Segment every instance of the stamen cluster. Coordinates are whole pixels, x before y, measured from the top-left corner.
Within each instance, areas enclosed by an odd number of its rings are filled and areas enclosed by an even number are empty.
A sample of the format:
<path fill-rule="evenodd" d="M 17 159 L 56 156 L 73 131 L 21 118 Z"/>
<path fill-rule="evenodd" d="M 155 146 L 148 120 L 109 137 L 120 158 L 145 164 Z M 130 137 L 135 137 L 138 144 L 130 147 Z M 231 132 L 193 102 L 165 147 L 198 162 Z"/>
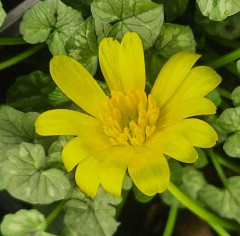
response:
<path fill-rule="evenodd" d="M 104 132 L 110 137 L 110 141 L 115 145 L 121 144 L 135 146 L 141 146 L 146 140 L 149 137 L 153 134 L 156 129 L 156 123 L 159 117 L 159 110 L 153 97 L 150 95 L 147 96 L 143 90 L 135 90 L 137 91 L 130 92 L 126 95 L 121 92 L 116 91 L 112 91 L 111 96 L 107 103 L 107 107 L 101 114 L 101 119 L 103 126 Z"/>

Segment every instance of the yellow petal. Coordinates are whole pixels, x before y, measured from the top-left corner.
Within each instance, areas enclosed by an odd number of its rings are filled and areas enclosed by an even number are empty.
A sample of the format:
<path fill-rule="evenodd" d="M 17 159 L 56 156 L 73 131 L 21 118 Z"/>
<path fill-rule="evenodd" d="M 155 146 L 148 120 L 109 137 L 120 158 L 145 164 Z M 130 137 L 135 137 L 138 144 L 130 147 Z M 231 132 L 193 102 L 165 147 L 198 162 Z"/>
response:
<path fill-rule="evenodd" d="M 89 156 L 89 150 L 86 149 L 85 145 L 83 145 L 83 143 L 80 138 L 76 137 L 77 138 L 74 138 L 64 146 L 64 148 L 62 152 L 62 158 L 64 165 L 67 170 L 67 171 L 71 171 L 74 167 L 84 159 Z"/>
<path fill-rule="evenodd" d="M 77 135 L 83 131 L 83 130 L 90 129 L 96 126 L 97 122 L 98 121 L 94 118 L 88 115 L 76 111 L 64 109 L 56 109 L 54 110 L 50 110 L 43 113 L 39 115 L 35 123 L 36 128 L 36 132 L 41 135 L 49 136 L 52 135 Z"/>
<path fill-rule="evenodd" d="M 169 133 L 172 132 L 176 132 L 182 135 L 188 139 L 190 143 L 194 146 L 203 148 L 207 148 L 211 147 L 215 145 L 218 138 L 217 134 L 213 128 L 210 125 L 203 121 L 198 119 L 185 119 L 180 121 L 175 124 L 162 129 L 161 132 Z"/>
<path fill-rule="evenodd" d="M 137 33 L 131 32 L 127 32 L 129 33 L 126 33 L 122 40 L 120 47 L 119 56 L 119 68 L 120 76 L 125 94 L 129 91 L 140 89 L 140 90 L 144 90 L 145 86 L 145 69 L 144 54 L 142 42 L 140 38 Z"/>
<path fill-rule="evenodd" d="M 194 64 L 200 56 L 200 55 L 189 52 L 179 52 L 170 58 L 164 66 L 160 72 L 153 86 L 151 93 L 156 100 L 157 103 L 159 107 L 162 107 L 171 97 L 177 90 Z"/>
<path fill-rule="evenodd" d="M 158 152 L 154 152 L 151 148 L 144 147 L 137 149 L 130 163 L 128 168 L 129 174 L 133 181 L 140 191 L 144 193 L 145 195 L 152 196 L 158 193 L 165 191 L 169 183 L 170 175 L 168 164 L 165 158 L 162 154 Z"/>
<path fill-rule="evenodd" d="M 108 85 L 111 91 L 115 90 L 116 91 L 123 91 L 122 82 L 120 79 L 119 68 L 119 55 L 120 43 L 112 38 L 105 38 L 100 42 L 99 49 L 99 60 L 101 68 L 101 70 Z"/>
<path fill-rule="evenodd" d="M 221 77 L 211 68 L 206 66 L 200 66 L 192 69 L 187 76 L 181 85 L 177 90 L 175 93 L 168 102 L 168 106 L 171 104 L 175 105 L 182 101 L 190 99 L 190 98 L 203 97 L 209 93 L 211 91 L 218 86 L 221 81 Z"/>
<path fill-rule="evenodd" d="M 195 162 L 198 157 L 198 155 L 196 151 L 193 147 L 189 140 L 183 135 L 178 133 L 179 132 L 171 132 L 167 131 L 158 131 L 147 140 L 146 144 L 149 148 L 151 147 L 156 153 L 159 152 L 171 157 L 179 161 L 187 163 L 191 163 Z"/>
<path fill-rule="evenodd" d="M 103 161 L 101 169 L 101 184 L 104 189 L 108 192 L 113 194 L 117 196 L 121 195 L 122 186 L 124 177 L 128 166 L 128 164 L 131 159 L 132 155 L 132 149 L 126 146 L 112 146 L 114 147 L 108 149 L 99 155 L 103 156 L 101 158 Z"/>
<path fill-rule="evenodd" d="M 173 124 L 185 118 L 200 115 L 214 114 L 216 112 L 216 108 L 213 102 L 206 98 L 194 98 L 187 100 L 174 105 L 169 103 L 168 103 L 160 109 L 160 115 L 157 126 L 159 128 L 165 127 Z"/>
<path fill-rule="evenodd" d="M 100 123 L 95 124 L 97 125 L 87 128 L 80 133 L 79 134 L 78 136 L 81 140 L 83 144 L 85 149 L 92 155 L 93 155 L 101 161 L 101 155 L 97 153 L 100 153 L 113 146 L 109 138 L 104 132 L 102 127 Z"/>
<path fill-rule="evenodd" d="M 96 117 L 99 117 L 99 113 L 105 106 L 106 100 L 106 96 L 100 87 L 85 68 L 79 63 L 75 60 L 67 56 L 62 55 L 54 56 L 50 63 L 50 71 L 53 79 L 60 89 L 73 101 L 83 109 L 90 114 Z"/>
<path fill-rule="evenodd" d="M 93 198 L 96 196 L 100 183 L 100 173 L 101 167 L 99 162 L 96 158 L 92 157 L 88 157 L 78 164 L 78 166 L 76 170 L 75 175 L 76 182 L 79 187 L 82 191 L 88 195 Z"/>

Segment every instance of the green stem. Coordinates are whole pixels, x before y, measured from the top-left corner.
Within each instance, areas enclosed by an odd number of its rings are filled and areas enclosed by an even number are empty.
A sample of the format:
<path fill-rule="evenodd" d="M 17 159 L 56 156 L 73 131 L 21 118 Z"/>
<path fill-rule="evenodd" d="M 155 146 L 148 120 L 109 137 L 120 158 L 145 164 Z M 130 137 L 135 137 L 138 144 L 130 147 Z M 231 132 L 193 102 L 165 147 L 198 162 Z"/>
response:
<path fill-rule="evenodd" d="M 207 152 L 217 172 L 219 177 L 221 180 L 224 186 L 226 186 L 226 177 L 224 172 L 221 166 L 218 161 L 218 160 L 215 155 L 215 154 L 212 149 L 209 149 Z"/>
<path fill-rule="evenodd" d="M 60 202 L 47 217 L 46 219 L 47 223 L 47 228 L 59 214 L 62 210 L 64 206 L 67 201 L 68 200 L 64 200 Z"/>
<path fill-rule="evenodd" d="M 215 152 L 215 157 L 220 164 L 225 167 L 239 175 L 240 175 L 240 167 L 238 166 L 237 166 L 231 162 L 226 158 L 223 158 L 218 155 Z"/>
<path fill-rule="evenodd" d="M 228 64 L 224 67 L 226 67 L 227 70 L 228 68 L 228 72 L 229 71 L 236 76 L 239 77 L 239 73 L 237 69 L 236 64 L 237 63 L 233 62 L 229 64 Z"/>
<path fill-rule="evenodd" d="M 177 217 L 178 209 L 179 208 L 175 206 L 171 206 L 170 211 L 168 217 L 167 223 L 163 233 L 163 236 L 171 236 L 174 229 L 175 224 Z"/>
<path fill-rule="evenodd" d="M 0 63 L 0 70 L 6 69 L 7 68 L 22 61 L 27 58 L 39 51 L 44 47 L 45 47 L 45 44 L 39 44 L 37 45 L 32 47 L 22 53 L 18 54 L 18 55 L 11 58 L 5 61 Z"/>
<path fill-rule="evenodd" d="M 191 199 L 186 195 L 172 183 L 170 182 L 168 189 L 175 198 L 177 199 L 184 205 L 194 213 L 211 225 L 214 230 L 221 234 L 219 235 L 230 235 L 223 229 L 225 228 L 231 230 L 240 231 L 240 225 L 234 222 L 228 221 L 230 220 L 225 220 L 212 213 L 208 211 L 204 208 Z"/>
<path fill-rule="evenodd" d="M 207 65 L 211 67 L 216 69 L 217 68 L 221 67 L 235 61 L 240 58 L 240 48 L 237 49 L 223 56 L 221 56 L 214 60 L 207 63 Z"/>
<path fill-rule="evenodd" d="M 7 46 L 12 45 L 22 45 L 29 44 L 21 37 L 16 37 L 12 38 L 0 38 L 0 45 L 2 46 L 9 45 Z"/>
<path fill-rule="evenodd" d="M 228 232 L 219 225 L 213 224 L 209 222 L 208 223 L 215 231 L 216 233 L 217 231 L 218 235 L 223 236 L 231 236 Z"/>
<path fill-rule="evenodd" d="M 220 87 L 218 87 L 217 90 L 219 92 L 220 96 L 221 96 L 230 100 L 231 100 L 231 92 L 227 90 Z"/>

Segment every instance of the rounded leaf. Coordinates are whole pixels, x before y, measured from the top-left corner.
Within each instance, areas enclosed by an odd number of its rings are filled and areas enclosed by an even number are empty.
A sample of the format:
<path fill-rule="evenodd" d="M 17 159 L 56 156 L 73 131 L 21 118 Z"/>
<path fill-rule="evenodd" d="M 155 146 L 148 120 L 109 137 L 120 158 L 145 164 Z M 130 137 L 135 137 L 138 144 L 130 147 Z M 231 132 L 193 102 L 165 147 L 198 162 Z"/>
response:
<path fill-rule="evenodd" d="M 5 189 L 10 192 L 10 194 L 17 198 L 30 203 L 37 204 L 48 204 L 58 200 L 64 199 L 67 193 L 70 188 L 70 183 L 67 177 L 61 170 L 54 168 L 49 169 L 45 170 L 44 167 L 46 158 L 43 147 L 37 144 L 22 143 L 18 146 L 8 151 L 6 160 L 2 162 L 0 176 L 1 181 L 3 181 Z"/>

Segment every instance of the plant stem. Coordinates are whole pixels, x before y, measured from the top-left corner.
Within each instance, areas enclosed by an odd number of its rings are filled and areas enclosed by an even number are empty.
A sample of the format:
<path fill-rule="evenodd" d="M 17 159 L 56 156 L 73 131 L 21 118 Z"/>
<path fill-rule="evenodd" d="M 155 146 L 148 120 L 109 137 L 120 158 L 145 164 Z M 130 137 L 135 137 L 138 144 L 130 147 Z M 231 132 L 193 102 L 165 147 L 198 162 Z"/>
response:
<path fill-rule="evenodd" d="M 217 90 L 221 96 L 230 100 L 231 100 L 231 92 L 227 90 L 220 87 L 218 87 Z"/>
<path fill-rule="evenodd" d="M 179 208 L 175 206 L 171 206 L 170 211 L 168 217 L 167 223 L 163 233 L 163 236 L 171 236 L 174 229 L 175 224 L 177 217 L 178 209 Z"/>
<path fill-rule="evenodd" d="M 0 44 L 1 46 L 8 45 L 8 46 L 11 45 L 22 45 L 29 44 L 21 37 L 16 37 L 12 38 L 0 38 Z"/>
<path fill-rule="evenodd" d="M 207 152 L 217 172 L 219 177 L 221 180 L 224 186 L 226 186 L 226 177 L 222 168 L 218 161 L 218 160 L 215 155 L 215 154 L 212 149 L 209 149 Z"/>
<path fill-rule="evenodd" d="M 209 222 L 208 223 L 215 231 L 216 233 L 217 231 L 218 235 L 223 236 L 231 236 L 228 232 L 219 225 L 213 224 Z"/>
<path fill-rule="evenodd" d="M 225 167 L 239 175 L 240 175 L 240 167 L 238 166 L 237 166 L 231 162 L 226 158 L 223 158 L 218 155 L 215 154 L 215 157 L 221 165 Z"/>
<path fill-rule="evenodd" d="M 39 44 L 35 46 L 34 46 L 27 50 L 22 53 L 18 54 L 18 55 L 11 58 L 5 61 L 0 63 L 0 70 L 6 69 L 7 68 L 22 61 L 27 58 L 39 51 L 44 47 L 45 47 L 45 44 Z"/>
<path fill-rule="evenodd" d="M 221 234 L 219 235 L 230 235 L 223 229 L 225 228 L 231 230 L 235 230 L 239 232 L 240 230 L 240 225 L 234 222 L 220 218 L 220 217 L 210 212 L 201 206 L 191 199 L 186 195 L 172 183 L 170 182 L 168 189 L 174 197 L 194 213 L 211 225 L 214 230 Z"/>
<path fill-rule="evenodd" d="M 240 48 L 237 49 L 225 55 L 221 56 L 214 60 L 207 63 L 207 65 L 211 67 L 216 69 L 217 68 L 221 67 L 235 61 L 240 58 Z"/>
<path fill-rule="evenodd" d="M 46 219 L 47 223 L 47 228 L 59 214 L 62 210 L 64 206 L 67 201 L 68 200 L 64 200 L 60 202 L 47 217 Z"/>
<path fill-rule="evenodd" d="M 239 77 L 239 73 L 237 69 L 236 64 L 237 63 L 233 62 L 231 63 L 226 65 L 225 68 L 229 70 L 227 71 L 229 71 L 236 76 Z"/>

